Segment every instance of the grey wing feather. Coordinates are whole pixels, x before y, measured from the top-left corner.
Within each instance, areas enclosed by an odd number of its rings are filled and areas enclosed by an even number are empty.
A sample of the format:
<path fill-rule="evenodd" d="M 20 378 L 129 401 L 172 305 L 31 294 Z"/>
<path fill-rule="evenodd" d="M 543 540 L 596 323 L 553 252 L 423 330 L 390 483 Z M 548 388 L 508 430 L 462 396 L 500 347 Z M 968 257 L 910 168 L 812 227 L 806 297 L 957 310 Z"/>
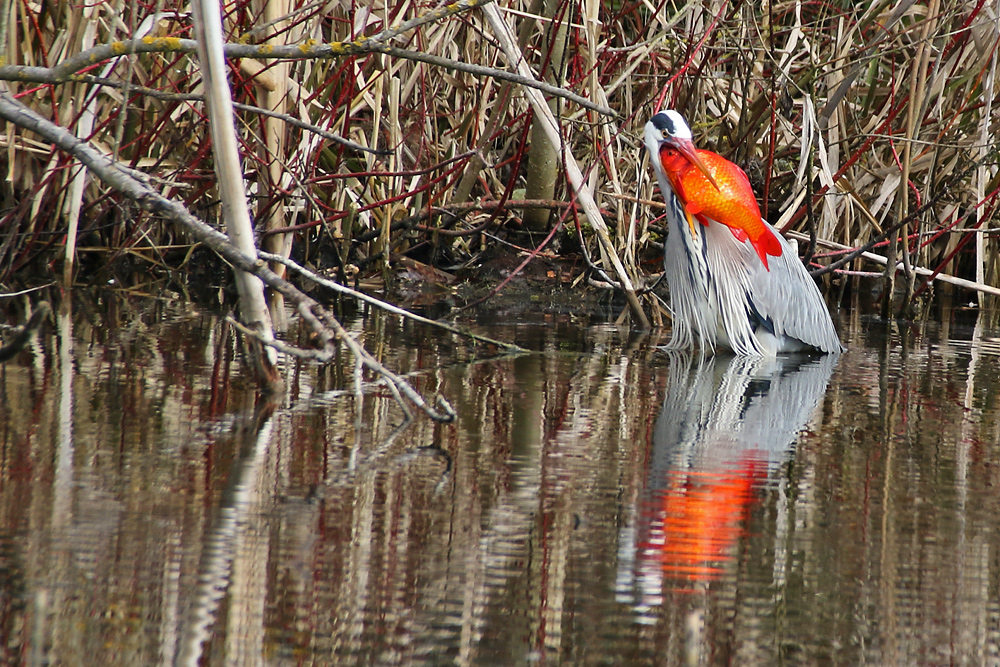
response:
<path fill-rule="evenodd" d="M 828 353 L 844 351 L 829 314 L 827 306 L 818 288 L 789 242 L 772 226 L 764 221 L 781 243 L 784 251 L 780 257 L 769 257 L 769 271 L 759 262 L 753 262 L 748 272 L 751 299 L 759 314 L 773 324 L 775 333 L 779 338 L 783 334 Z"/>

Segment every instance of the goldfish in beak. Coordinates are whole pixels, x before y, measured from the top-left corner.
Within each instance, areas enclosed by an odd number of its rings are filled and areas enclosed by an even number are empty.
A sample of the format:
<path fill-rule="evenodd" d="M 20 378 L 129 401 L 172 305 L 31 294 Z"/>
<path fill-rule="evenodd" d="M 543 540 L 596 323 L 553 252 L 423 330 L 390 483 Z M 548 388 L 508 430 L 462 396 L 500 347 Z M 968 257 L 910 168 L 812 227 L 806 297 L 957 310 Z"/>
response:
<path fill-rule="evenodd" d="M 693 238 L 696 234 L 696 220 L 707 226 L 713 221 L 726 226 L 739 241 L 749 241 L 758 254 L 765 269 L 769 268 L 768 257 L 782 255 L 782 247 L 774 232 L 763 221 L 753 190 L 745 173 L 735 164 L 712 151 L 696 149 L 691 131 L 681 115 L 675 111 L 669 110 L 655 115 L 646 125 L 644 140 L 662 189 L 676 195 L 683 207 L 687 225 Z"/>

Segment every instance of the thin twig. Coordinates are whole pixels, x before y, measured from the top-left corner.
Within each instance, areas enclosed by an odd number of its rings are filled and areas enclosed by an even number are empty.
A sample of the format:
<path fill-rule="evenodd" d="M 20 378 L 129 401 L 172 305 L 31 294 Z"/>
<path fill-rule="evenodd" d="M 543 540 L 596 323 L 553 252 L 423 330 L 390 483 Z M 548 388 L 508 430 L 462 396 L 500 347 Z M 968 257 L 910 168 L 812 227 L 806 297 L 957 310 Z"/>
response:
<path fill-rule="evenodd" d="M 24 289 L 16 292 L 10 292 L 0 293 L 0 299 L 18 297 L 36 291 L 42 290 L 57 285 L 53 282 L 38 286 Z"/>

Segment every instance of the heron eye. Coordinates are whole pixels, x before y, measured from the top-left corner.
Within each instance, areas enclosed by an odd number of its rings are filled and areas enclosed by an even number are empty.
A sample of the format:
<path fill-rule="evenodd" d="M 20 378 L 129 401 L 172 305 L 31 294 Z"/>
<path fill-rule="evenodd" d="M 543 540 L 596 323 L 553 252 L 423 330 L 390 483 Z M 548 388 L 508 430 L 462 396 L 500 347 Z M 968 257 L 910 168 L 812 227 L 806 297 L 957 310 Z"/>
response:
<path fill-rule="evenodd" d="M 671 137 L 669 130 L 665 128 L 661 132 L 662 138 L 667 139 Z"/>

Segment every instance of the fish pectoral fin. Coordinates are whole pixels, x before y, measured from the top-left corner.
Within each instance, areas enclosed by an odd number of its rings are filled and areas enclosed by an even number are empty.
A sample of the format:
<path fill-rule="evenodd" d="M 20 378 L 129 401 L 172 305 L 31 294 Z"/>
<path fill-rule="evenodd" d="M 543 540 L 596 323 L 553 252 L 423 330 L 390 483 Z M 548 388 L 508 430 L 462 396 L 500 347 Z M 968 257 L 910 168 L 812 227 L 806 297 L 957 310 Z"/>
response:
<path fill-rule="evenodd" d="M 697 238 L 697 231 L 694 218 L 690 212 L 686 212 L 685 216 L 687 220 L 691 234 L 692 238 Z"/>
<path fill-rule="evenodd" d="M 783 252 L 783 248 L 775 233 L 768 229 L 765 229 L 765 232 L 758 241 L 766 253 L 772 256 L 780 256 Z"/>
<path fill-rule="evenodd" d="M 775 232 L 765 228 L 765 232 L 759 237 L 751 242 L 764 265 L 765 269 L 769 270 L 767 256 L 780 257 L 783 253 L 783 247 Z"/>
<path fill-rule="evenodd" d="M 700 213 L 704 210 L 704 207 L 697 203 L 692 201 L 685 201 L 685 210 L 692 215 L 696 215 Z"/>

